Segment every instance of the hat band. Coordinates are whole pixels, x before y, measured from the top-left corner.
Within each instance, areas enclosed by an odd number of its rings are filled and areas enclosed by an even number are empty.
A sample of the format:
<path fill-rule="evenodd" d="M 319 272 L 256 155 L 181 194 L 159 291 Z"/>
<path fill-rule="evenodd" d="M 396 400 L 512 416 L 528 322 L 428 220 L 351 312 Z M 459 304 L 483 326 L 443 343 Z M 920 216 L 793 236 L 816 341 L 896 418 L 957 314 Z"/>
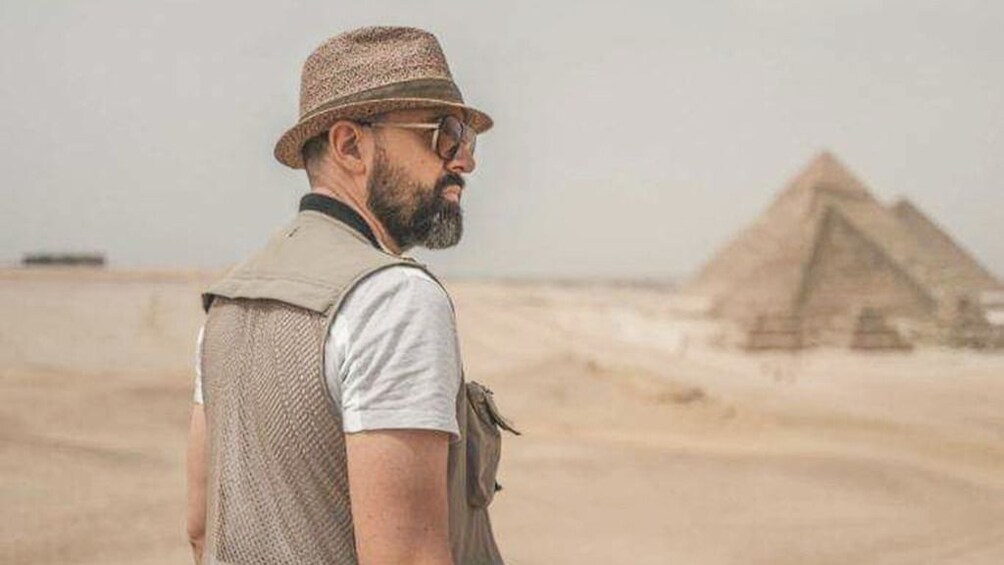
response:
<path fill-rule="evenodd" d="M 417 79 L 381 86 L 331 100 L 315 108 L 299 119 L 303 121 L 332 108 L 362 102 L 395 99 L 425 99 L 438 100 L 449 103 L 464 103 L 460 91 L 452 81 L 443 79 Z"/>

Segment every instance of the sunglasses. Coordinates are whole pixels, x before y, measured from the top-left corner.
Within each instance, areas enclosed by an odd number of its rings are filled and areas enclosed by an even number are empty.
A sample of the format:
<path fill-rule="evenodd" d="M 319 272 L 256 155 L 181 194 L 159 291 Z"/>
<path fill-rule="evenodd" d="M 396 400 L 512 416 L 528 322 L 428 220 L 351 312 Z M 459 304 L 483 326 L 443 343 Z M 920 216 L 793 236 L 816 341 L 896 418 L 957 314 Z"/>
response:
<path fill-rule="evenodd" d="M 446 115 L 436 123 L 402 123 L 369 121 L 371 122 L 359 122 L 363 125 L 374 127 L 391 127 L 403 129 L 426 130 L 433 130 L 431 145 L 432 150 L 442 159 L 448 162 L 453 160 L 462 145 L 472 157 L 476 146 L 477 133 L 473 128 L 452 115 Z"/>

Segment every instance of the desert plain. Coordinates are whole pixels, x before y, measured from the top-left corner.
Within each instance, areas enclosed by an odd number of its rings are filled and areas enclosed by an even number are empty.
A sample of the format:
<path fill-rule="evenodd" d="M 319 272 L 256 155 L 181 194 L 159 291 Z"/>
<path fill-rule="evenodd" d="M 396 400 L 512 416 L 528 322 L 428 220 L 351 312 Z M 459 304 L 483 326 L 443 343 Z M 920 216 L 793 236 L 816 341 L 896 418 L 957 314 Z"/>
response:
<path fill-rule="evenodd" d="M 747 354 L 733 346 L 734 329 L 702 316 L 700 301 L 663 287 L 623 284 L 446 280 L 456 303 L 467 377 L 492 387 L 501 409 L 524 434 L 506 437 L 499 480 L 504 487 L 493 503 L 493 524 L 507 562 L 514 564 L 1004 564 L 1004 354 L 925 347 L 907 353 L 863 354 L 830 347 L 790 353 Z M 191 400 L 195 338 L 202 319 L 198 294 L 217 273 L 52 269 L 5 269 L 0 278 L 0 564 L 178 564 L 192 561 L 184 533 L 184 451 Z"/>

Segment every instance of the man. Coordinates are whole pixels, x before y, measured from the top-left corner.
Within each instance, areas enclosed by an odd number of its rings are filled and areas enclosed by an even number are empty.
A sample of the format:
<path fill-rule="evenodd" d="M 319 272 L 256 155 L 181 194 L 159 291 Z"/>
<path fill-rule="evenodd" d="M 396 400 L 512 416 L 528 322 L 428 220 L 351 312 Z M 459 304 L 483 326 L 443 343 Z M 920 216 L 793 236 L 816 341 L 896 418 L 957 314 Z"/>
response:
<path fill-rule="evenodd" d="M 462 236 L 461 198 L 467 175 L 475 170 L 475 137 L 493 125 L 489 116 L 464 104 L 436 38 L 420 29 L 383 27 L 358 29 L 332 38 L 312 53 L 302 69 L 300 121 L 278 140 L 274 156 L 288 167 L 305 168 L 312 191 L 302 199 L 298 216 L 260 251 L 212 286 L 203 298 L 209 316 L 202 331 L 189 445 L 189 534 L 197 563 L 337 563 L 390 564 L 501 563 L 486 510 L 496 489 L 500 427 L 513 431 L 498 413 L 489 390 L 464 381 L 451 302 L 440 285 L 422 266 L 400 254 L 419 244 L 433 249 L 455 245 Z"/>

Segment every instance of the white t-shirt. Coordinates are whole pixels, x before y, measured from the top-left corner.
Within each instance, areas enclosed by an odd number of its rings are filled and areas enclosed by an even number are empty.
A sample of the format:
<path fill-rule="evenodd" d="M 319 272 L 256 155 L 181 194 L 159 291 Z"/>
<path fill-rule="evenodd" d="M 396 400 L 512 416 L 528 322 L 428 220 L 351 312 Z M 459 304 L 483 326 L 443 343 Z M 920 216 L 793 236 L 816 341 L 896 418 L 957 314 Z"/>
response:
<path fill-rule="evenodd" d="M 461 362 L 454 316 L 450 300 L 441 286 L 422 270 L 410 267 L 396 266 L 381 270 L 360 282 L 346 298 L 334 320 L 324 345 L 324 373 L 332 399 L 341 409 L 344 431 L 348 433 L 380 429 L 428 429 L 450 432 L 455 440 L 460 437 L 455 404 L 461 378 Z M 199 331 L 197 351 L 194 402 L 202 403 L 201 376 L 201 349 L 203 330 Z"/>

